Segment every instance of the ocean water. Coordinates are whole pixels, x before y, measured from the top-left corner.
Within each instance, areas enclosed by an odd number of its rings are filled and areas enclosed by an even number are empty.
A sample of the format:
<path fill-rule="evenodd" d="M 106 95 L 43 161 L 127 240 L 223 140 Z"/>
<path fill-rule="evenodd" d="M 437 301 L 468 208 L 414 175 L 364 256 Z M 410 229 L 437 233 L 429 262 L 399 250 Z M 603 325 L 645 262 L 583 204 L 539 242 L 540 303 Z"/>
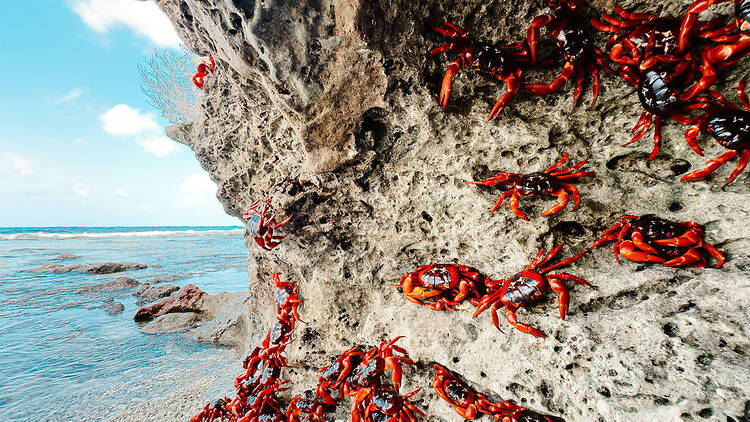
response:
<path fill-rule="evenodd" d="M 81 286 L 111 280 L 120 275 L 132 276 L 142 282 L 155 277 L 182 277 L 167 283 L 182 285 L 192 282 L 208 293 L 247 290 L 246 256 L 241 227 L 164 227 L 54 228 L 0 228 L 0 421 L 40 421 L 103 420 L 119 413 L 125 406 L 148 401 L 179 389 L 179 383 L 153 383 L 159 376 L 189 373 L 191 377 L 210 375 L 214 365 L 226 364 L 231 352 L 201 345 L 178 335 L 147 335 L 140 332 L 132 317 L 138 308 L 131 290 L 93 294 L 81 294 L 74 292 Z M 150 265 L 145 269 L 106 275 L 96 275 L 76 273 L 33 273 L 30 269 L 46 263 L 57 262 L 64 264 L 106 262 L 140 262 Z M 113 300 L 123 303 L 126 311 L 110 316 L 103 308 L 104 303 Z M 61 253 L 70 253 L 81 256 L 74 259 L 58 260 L 54 258 Z"/>

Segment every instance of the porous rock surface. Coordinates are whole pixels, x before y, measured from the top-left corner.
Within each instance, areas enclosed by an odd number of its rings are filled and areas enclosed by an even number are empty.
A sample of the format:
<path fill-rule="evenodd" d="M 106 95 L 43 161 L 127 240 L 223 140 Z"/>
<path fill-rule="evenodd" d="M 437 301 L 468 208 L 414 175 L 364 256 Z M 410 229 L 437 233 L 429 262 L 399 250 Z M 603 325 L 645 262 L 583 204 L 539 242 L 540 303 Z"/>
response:
<path fill-rule="evenodd" d="M 542 98 L 521 94 L 495 121 L 486 121 L 491 107 L 506 88 L 496 81 L 467 70 L 458 75 L 446 110 L 437 104 L 440 82 L 451 55 L 428 57 L 429 50 L 444 41 L 430 29 L 448 19 L 491 41 L 515 42 L 523 37 L 533 16 L 550 12 L 537 1 L 402 1 L 158 0 L 191 51 L 216 58 L 217 73 L 207 81 L 197 120 L 168 128 L 168 136 L 191 147 L 219 188 L 217 195 L 228 213 L 239 217 L 251 202 L 272 193 L 279 212 L 295 210 L 295 218 L 283 231 L 289 236 L 272 252 L 263 251 L 246 235 L 250 294 L 244 310 L 256 324 L 248 330 L 246 346 L 257 345 L 274 320 L 270 274 L 281 270 L 285 279 L 301 283 L 302 320 L 296 341 L 288 349 L 292 395 L 315 387 L 314 369 L 328 364 L 328 357 L 357 343 L 372 344 L 398 336 L 418 367 L 406 370 L 404 392 L 422 386 L 416 401 L 432 421 L 460 419 L 430 388 L 432 361 L 457 371 L 484 393 L 575 421 L 747 420 L 750 416 L 750 342 L 748 338 L 750 295 L 748 175 L 723 188 L 732 164 L 709 179 L 690 184 L 678 182 L 680 175 L 703 166 L 706 159 L 693 153 L 683 139 L 684 128 L 670 122 L 664 129 L 664 147 L 657 158 L 647 162 L 651 133 L 632 146 L 622 147 L 642 110 L 635 92 L 620 79 L 604 74 L 601 97 L 593 108 L 587 108 L 591 95 L 588 87 L 577 110 L 571 112 L 572 82 L 559 93 Z M 475 267 L 495 278 L 508 277 L 524 267 L 541 248 L 565 242 L 565 256 L 581 250 L 622 214 L 654 214 L 677 221 L 692 220 L 705 225 L 708 240 L 724 251 L 728 260 L 722 269 L 679 269 L 625 262 L 617 266 L 610 248 L 601 248 L 565 270 L 598 285 L 598 291 L 572 285 L 569 317 L 561 322 L 552 296 L 532 309 L 519 311 L 519 318 L 549 334 L 541 340 L 504 326 L 504 334 L 495 330 L 487 314 L 472 320 L 470 304 L 454 312 L 434 312 L 409 302 L 393 286 L 403 272 L 430 262 L 455 262 Z M 519 220 L 504 206 L 492 218 L 488 213 L 502 190 L 468 186 L 464 181 L 492 175 L 493 171 L 540 172 L 566 152 L 576 161 L 588 157 L 596 176 L 581 183 L 582 207 L 545 218 L 538 215 L 553 203 L 548 198 L 521 202 L 532 221 Z M 334 195 L 323 202 L 270 189 L 287 177 L 298 177 Z M 691 1 L 618 1 L 624 8 L 669 15 L 681 14 Z M 748 68 L 747 59 L 721 77 L 719 88 L 734 100 L 733 88 Z M 527 73 L 527 80 L 550 81 L 560 66 Z M 585 8 L 586 13 L 613 9 L 612 1 L 594 0 Z M 725 150 L 709 138 L 701 137 L 707 158 Z"/>

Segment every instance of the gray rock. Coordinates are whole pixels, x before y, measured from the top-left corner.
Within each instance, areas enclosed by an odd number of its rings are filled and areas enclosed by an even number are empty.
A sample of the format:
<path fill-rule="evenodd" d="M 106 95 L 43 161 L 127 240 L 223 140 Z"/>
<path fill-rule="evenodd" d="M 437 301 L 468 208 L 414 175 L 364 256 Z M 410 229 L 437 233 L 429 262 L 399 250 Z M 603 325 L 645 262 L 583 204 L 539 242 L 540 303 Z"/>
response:
<path fill-rule="evenodd" d="M 149 281 L 149 283 L 154 284 L 166 282 L 173 282 L 187 277 L 185 275 L 177 274 L 173 274 L 171 275 L 162 276 L 158 276 L 152 277 Z"/>
<path fill-rule="evenodd" d="M 189 146 L 219 188 L 217 196 L 229 214 L 239 217 L 249 204 L 268 195 L 270 187 L 288 177 L 298 177 L 336 194 L 326 202 L 300 201 L 291 223 L 278 232 L 288 236 L 273 252 L 261 251 L 248 235 L 250 287 L 247 305 L 248 343 L 272 326 L 274 315 L 269 274 L 278 270 L 301 285 L 305 343 L 298 340 L 287 349 L 289 359 L 310 365 L 289 374 L 292 395 L 315 387 L 314 369 L 328 364 L 328 357 L 357 343 L 372 344 L 404 334 L 402 344 L 423 369 L 405 369 L 405 391 L 423 387 L 417 398 L 433 420 L 458 420 L 454 411 L 431 392 L 429 363 L 438 362 L 462 373 L 478 390 L 574 421 L 692 420 L 742 418 L 750 392 L 750 295 L 745 294 L 750 273 L 749 185 L 747 172 L 729 187 L 721 187 L 733 164 L 726 165 L 715 177 L 689 184 L 678 182 L 681 175 L 706 163 L 684 143 L 684 128 L 670 121 L 663 128 L 664 147 L 656 159 L 648 161 L 651 133 L 633 145 L 623 146 L 642 111 L 636 93 L 618 78 L 603 74 L 601 99 L 590 109 L 591 89 L 587 88 L 577 109 L 571 113 L 572 81 L 558 93 L 543 98 L 522 94 L 495 120 L 487 122 L 488 114 L 506 86 L 467 69 L 456 77 L 450 101 L 444 111 L 437 101 L 445 69 L 454 58 L 449 54 L 428 57 L 429 50 L 445 41 L 430 29 L 448 20 L 468 28 L 476 37 L 509 42 L 523 39 L 533 16 L 550 12 L 536 1 L 308 2 L 298 8 L 279 1 L 159 0 L 189 48 L 200 55 L 213 54 L 218 72 L 206 83 L 196 120 L 168 128 L 167 135 Z M 564 242 L 567 257 L 588 245 L 620 215 L 652 213 L 677 221 L 693 220 L 706 226 L 706 237 L 728 256 L 724 269 L 680 269 L 626 262 L 619 266 L 605 247 L 564 270 L 600 286 L 597 291 L 571 285 L 571 304 L 566 321 L 559 320 L 552 295 L 517 316 L 550 336 L 540 340 L 505 326 L 500 334 L 484 314 L 472 320 L 470 304 L 451 312 L 435 312 L 409 302 L 392 286 L 403 273 L 430 262 L 455 262 L 475 267 L 494 279 L 508 277 L 525 267 L 539 249 Z M 503 190 L 464 184 L 499 170 L 525 173 L 544 170 L 566 150 L 574 163 L 588 156 L 596 177 L 580 182 L 582 207 L 545 218 L 538 215 L 552 204 L 550 198 L 524 198 L 522 204 L 532 221 L 519 220 L 505 206 L 492 216 L 488 213 Z M 674 16 L 682 14 L 692 0 L 668 1 L 619 2 L 622 7 Z M 746 59 L 722 75 L 717 88 L 729 96 L 750 63 Z M 561 70 L 553 67 L 528 71 L 526 81 L 551 81 Z M 304 195 L 272 191 L 273 204 L 281 210 Z M 700 139 L 708 158 L 724 153 L 724 149 L 703 134 Z M 591 0 L 585 10 L 612 11 L 611 0 Z"/>
<path fill-rule="evenodd" d="M 113 315 L 118 314 L 124 311 L 125 307 L 124 306 L 121 302 L 116 302 L 116 301 L 111 303 L 107 303 L 104 307 L 108 314 Z"/>
<path fill-rule="evenodd" d="M 57 259 L 74 259 L 80 257 L 79 255 L 75 255 L 70 253 L 60 253 L 54 258 Z"/>
<path fill-rule="evenodd" d="M 77 272 L 95 274 L 110 274 L 125 271 L 142 269 L 147 268 L 147 264 L 137 263 L 124 263 L 104 262 L 106 263 L 75 264 L 66 266 L 58 263 L 47 263 L 34 268 L 31 271 L 35 273 L 54 273 Z"/>
<path fill-rule="evenodd" d="M 141 328 L 141 332 L 148 334 L 158 334 L 171 333 L 186 330 L 195 327 L 202 319 L 200 314 L 192 312 L 182 312 L 180 313 L 172 313 L 159 316 Z"/>
<path fill-rule="evenodd" d="M 130 277 L 120 276 L 114 280 L 107 282 L 98 283 L 84 286 L 76 290 L 76 293 L 91 293 L 120 290 L 133 288 L 138 286 L 141 284 L 135 279 Z"/>
<path fill-rule="evenodd" d="M 98 274 L 108 274 L 120 272 L 125 271 L 143 269 L 149 267 L 145 264 L 139 263 L 122 263 L 106 262 L 104 263 L 96 263 L 88 264 L 88 268 L 86 268 L 83 272 Z"/>
<path fill-rule="evenodd" d="M 140 287 L 134 294 L 137 298 L 137 306 L 143 306 L 162 298 L 167 297 L 179 289 L 179 286 L 169 284 L 165 284 L 153 286 L 148 283 L 143 283 Z"/>

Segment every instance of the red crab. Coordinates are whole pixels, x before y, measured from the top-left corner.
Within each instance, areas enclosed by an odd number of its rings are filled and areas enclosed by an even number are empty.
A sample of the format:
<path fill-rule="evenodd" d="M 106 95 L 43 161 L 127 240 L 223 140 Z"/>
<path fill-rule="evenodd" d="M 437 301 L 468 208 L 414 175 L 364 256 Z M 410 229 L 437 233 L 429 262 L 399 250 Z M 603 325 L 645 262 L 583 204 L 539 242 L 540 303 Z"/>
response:
<path fill-rule="evenodd" d="M 706 177 L 728 161 L 739 155 L 738 163 L 735 169 L 730 175 L 725 184 L 730 184 L 742 173 L 750 160 L 750 102 L 745 91 L 746 85 L 746 77 L 743 77 L 737 86 L 737 95 L 744 108 L 744 110 L 720 96 L 716 96 L 720 105 L 711 109 L 696 119 L 694 124 L 686 131 L 685 136 L 689 141 L 697 144 L 697 137 L 700 131 L 708 132 L 720 145 L 730 150 L 720 156 L 708 162 L 705 168 L 688 173 L 682 177 L 681 181 L 696 181 Z"/>
<path fill-rule="evenodd" d="M 496 421 L 509 422 L 565 422 L 563 418 L 541 414 L 508 401 L 491 404 L 491 410 L 493 413 L 493 417 Z"/>
<path fill-rule="evenodd" d="M 484 293 L 485 285 L 489 278 L 482 276 L 475 268 L 454 264 L 431 264 L 417 267 L 415 271 L 404 274 L 397 286 L 402 289 L 406 298 L 410 301 L 427 307 L 434 310 L 451 309 L 465 299 L 477 299 Z"/>
<path fill-rule="evenodd" d="M 503 94 L 494 106 L 487 120 L 497 117 L 518 92 L 521 86 L 522 68 L 533 63 L 528 45 L 525 41 L 510 45 L 496 45 L 474 39 L 467 31 L 446 21 L 444 27 L 434 27 L 435 31 L 444 36 L 451 38 L 449 42 L 433 49 L 430 54 L 435 55 L 449 51 L 459 57 L 447 68 L 442 84 L 439 101 L 441 106 L 445 109 L 452 90 L 453 77 L 462 69 L 469 68 L 482 73 L 488 74 L 506 83 L 507 92 Z"/>
<path fill-rule="evenodd" d="M 268 209 L 272 199 L 268 198 L 264 200 L 258 200 L 251 204 L 247 211 L 242 216 L 243 220 L 245 221 L 249 230 L 250 234 L 259 246 L 266 250 L 270 250 L 278 246 L 285 236 L 276 236 L 273 234 L 275 230 L 280 228 L 287 224 L 291 219 L 293 215 L 290 215 L 280 222 L 275 222 L 275 214 L 268 215 Z M 261 210 L 261 204 L 264 202 Z"/>
<path fill-rule="evenodd" d="M 296 397 L 291 400 L 286 412 L 286 422 L 327 422 L 326 415 L 331 412 L 333 408 L 315 400 L 305 400 L 300 397 Z"/>
<path fill-rule="evenodd" d="M 581 0 L 544 0 L 548 7 L 554 10 L 555 14 L 541 15 L 532 20 L 527 37 L 532 61 L 536 63 L 537 47 L 540 29 L 546 27 L 551 37 L 555 39 L 558 46 L 562 52 L 565 62 L 561 74 L 549 84 L 526 84 L 522 86 L 522 90 L 538 95 L 545 95 L 558 91 L 574 74 L 576 79 L 576 87 L 574 92 L 573 103 L 574 109 L 582 92 L 585 75 L 590 74 L 593 80 L 592 88 L 593 92 L 592 107 L 597 100 L 600 88 L 599 70 L 604 69 L 614 74 L 606 62 L 604 53 L 596 47 L 587 27 L 588 22 L 581 13 Z"/>
<path fill-rule="evenodd" d="M 721 268 L 726 258 L 713 246 L 704 242 L 704 231 L 700 225 L 691 221 L 676 223 L 650 215 L 640 217 L 636 216 L 622 216 L 620 221 L 604 232 L 599 240 L 590 246 L 589 250 L 606 243 L 614 241 L 614 254 L 619 264 L 619 254 L 627 259 L 636 262 L 653 262 L 660 263 L 665 266 L 688 266 L 705 267 L 706 263 L 704 252 L 712 256 L 718 261 L 716 268 Z"/>
<path fill-rule="evenodd" d="M 655 158 L 661 148 L 661 127 L 663 118 L 670 117 L 681 124 L 688 124 L 691 120 L 684 114 L 697 108 L 706 108 L 706 98 L 687 103 L 681 99 L 682 92 L 692 80 L 698 69 L 698 62 L 693 56 L 691 51 L 680 52 L 678 46 L 678 38 L 680 27 L 680 19 L 654 16 L 649 14 L 628 12 L 617 6 L 615 10 L 619 17 L 602 14 L 602 21 L 593 18 L 592 24 L 603 32 L 613 33 L 606 44 L 610 47 L 610 58 L 619 65 L 619 74 L 636 89 L 639 99 L 644 110 L 632 131 L 634 135 L 625 145 L 631 144 L 639 140 L 654 126 L 653 148 L 648 160 Z M 704 34 L 716 26 L 714 21 L 701 25 L 697 30 L 698 35 Z M 691 148 L 701 155 L 697 144 L 690 144 Z"/>
<path fill-rule="evenodd" d="M 334 406 L 338 405 L 337 401 L 331 397 L 329 390 L 338 388 L 340 389 L 339 398 L 344 397 L 345 393 L 344 389 L 347 384 L 345 381 L 351 373 L 352 369 L 358 367 L 364 354 L 361 350 L 362 346 L 358 345 L 344 352 L 329 365 L 320 369 L 318 372 L 323 372 L 319 378 L 316 398 L 322 399 L 324 403 Z"/>
<path fill-rule="evenodd" d="M 417 394 L 421 389 L 415 390 L 402 396 L 389 387 L 383 386 L 379 386 L 370 391 L 370 388 L 360 388 L 368 392 L 365 400 L 358 403 L 354 401 L 351 412 L 351 422 L 367 421 L 378 422 L 416 422 L 415 414 L 424 416 L 423 412 L 407 400 L 409 398 Z"/>
<path fill-rule="evenodd" d="M 303 302 L 298 293 L 299 286 L 295 286 L 288 282 L 282 282 L 279 277 L 280 273 L 277 272 L 272 274 L 272 279 L 277 289 L 275 296 L 276 305 L 277 307 L 276 311 L 279 318 L 289 321 L 294 320 L 300 320 L 298 309 L 299 304 Z"/>
<path fill-rule="evenodd" d="M 573 210 L 577 209 L 580 203 L 580 196 L 577 188 L 572 184 L 564 181 L 594 175 L 594 171 L 576 171 L 587 163 L 588 158 L 567 169 L 556 170 L 567 161 L 569 154 L 565 153 L 561 159 L 543 172 L 538 172 L 527 174 L 500 172 L 495 176 L 482 181 L 467 181 L 466 183 L 485 186 L 502 185 L 508 185 L 513 186 L 500 197 L 491 211 L 491 216 L 501 206 L 505 199 L 510 197 L 509 204 L 512 211 L 519 217 L 525 220 L 530 220 L 519 208 L 519 198 L 526 196 L 549 195 L 558 197 L 558 203 L 544 212 L 541 216 L 547 216 L 558 212 L 565 208 L 569 200 L 569 191 L 572 195 L 575 205 Z"/>
<path fill-rule="evenodd" d="M 215 400 L 207 404 L 201 412 L 190 419 L 190 422 L 207 422 L 212 421 L 218 418 L 225 419 L 223 418 L 231 416 L 231 414 L 227 404 L 230 402 L 230 398 L 226 397 Z"/>
<path fill-rule="evenodd" d="M 547 337 L 543 332 L 527 324 L 517 322 L 516 311 L 522 307 L 528 307 L 534 304 L 545 294 L 551 290 L 558 294 L 558 305 L 560 318 L 564 320 L 566 315 L 569 303 L 569 292 L 564 283 L 565 280 L 572 281 L 595 289 L 596 287 L 581 278 L 565 273 L 547 274 L 552 270 L 566 266 L 582 257 L 588 250 L 552 265 L 542 268 L 546 264 L 560 251 L 562 244 L 555 248 L 543 258 L 544 250 L 540 251 L 533 261 L 522 271 L 507 279 L 494 281 L 491 287 L 495 289 L 480 300 L 477 311 L 473 314 L 474 318 L 491 306 L 492 319 L 495 326 L 500 330 L 497 310 L 504 306 L 508 322 L 518 330 L 539 337 Z"/>
<path fill-rule="evenodd" d="M 196 87 L 203 90 L 205 76 L 206 77 L 209 73 L 213 73 L 215 69 L 215 62 L 212 56 L 209 56 L 209 63 L 200 63 L 197 68 L 197 71 L 192 80 Z"/>
<path fill-rule="evenodd" d="M 456 412 L 465 419 L 472 420 L 482 413 L 487 414 L 491 414 L 490 406 L 491 402 L 482 394 L 478 393 L 470 387 L 452 371 L 438 364 L 434 364 L 435 376 L 433 383 L 433 387 L 438 395 L 444 400 L 453 405 Z"/>
<path fill-rule="evenodd" d="M 379 347 L 369 350 L 362 359 L 361 363 L 355 369 L 351 374 L 350 379 L 346 380 L 351 384 L 349 390 L 352 391 L 359 387 L 363 387 L 365 389 L 380 385 L 382 376 L 387 369 L 392 371 L 391 379 L 395 391 L 399 391 L 402 375 L 401 364 L 414 365 L 414 362 L 408 358 L 406 350 L 394 344 L 404 336 L 398 336 L 389 342 L 383 341 Z M 363 389 L 360 388 L 355 401 L 361 403 Z M 394 355 L 394 351 L 399 353 L 403 356 Z"/>
<path fill-rule="evenodd" d="M 718 44 L 703 48 L 701 55 L 702 60 L 701 69 L 702 76 L 698 83 L 685 92 L 681 97 L 684 101 L 709 88 L 716 80 L 716 68 L 725 68 L 732 65 L 750 53 L 750 0 L 696 0 L 687 11 L 682 21 L 679 36 L 679 51 L 686 51 L 690 40 L 690 35 L 695 32 L 699 14 L 715 3 L 733 2 L 735 6 L 735 17 L 733 22 L 722 27 L 705 30 L 698 29 L 702 36 Z"/>

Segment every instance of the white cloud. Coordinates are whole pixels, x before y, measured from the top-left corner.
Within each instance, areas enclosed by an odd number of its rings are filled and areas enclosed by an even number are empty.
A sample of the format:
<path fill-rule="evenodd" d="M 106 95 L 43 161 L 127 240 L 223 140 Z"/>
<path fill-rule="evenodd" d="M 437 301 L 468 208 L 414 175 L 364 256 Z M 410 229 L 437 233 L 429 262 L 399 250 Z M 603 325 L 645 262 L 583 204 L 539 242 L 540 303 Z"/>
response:
<path fill-rule="evenodd" d="M 173 141 L 167 137 L 163 136 L 159 136 L 157 137 L 152 137 L 139 139 L 135 142 L 148 152 L 158 157 L 165 157 L 173 153 L 178 152 L 182 149 Z"/>
<path fill-rule="evenodd" d="M 73 6 L 74 11 L 90 29 L 98 33 L 106 33 L 114 27 L 121 25 L 128 27 L 137 34 L 148 39 L 159 47 L 178 47 L 181 42 L 172 24 L 166 16 L 156 5 L 153 1 L 119 0 L 76 0 Z"/>
<path fill-rule="evenodd" d="M 143 113 L 139 110 L 131 107 L 125 104 L 119 104 L 108 110 L 99 116 L 105 131 L 116 136 L 129 136 L 141 134 L 145 132 L 156 131 L 160 129 L 153 114 L 149 113 Z"/>
<path fill-rule="evenodd" d="M 59 104 L 70 102 L 80 97 L 84 92 L 84 90 L 78 87 L 73 87 L 67 94 L 62 97 L 58 98 L 55 102 Z"/>
<path fill-rule="evenodd" d="M 85 197 L 89 196 L 90 192 L 90 189 L 86 184 L 79 182 L 73 184 L 73 189 L 76 195 L 81 197 Z"/>
<path fill-rule="evenodd" d="M 144 211 L 142 212 L 150 211 L 151 209 L 151 207 L 149 205 L 145 204 L 141 204 L 137 207 L 139 211 Z"/>
<path fill-rule="evenodd" d="M 121 188 L 119 188 L 115 190 L 115 194 L 123 198 L 127 198 L 129 196 L 127 192 L 123 189 Z"/>
<path fill-rule="evenodd" d="M 8 168 L 13 170 L 17 174 L 24 175 L 29 175 L 33 173 L 33 169 L 32 162 L 17 155 L 11 152 L 7 152 L 5 155 L 5 160 Z"/>
<path fill-rule="evenodd" d="M 180 186 L 180 191 L 183 196 L 176 201 L 177 205 L 183 206 L 215 203 L 217 187 L 210 179 L 207 172 L 200 172 L 192 175 L 183 180 Z"/>

